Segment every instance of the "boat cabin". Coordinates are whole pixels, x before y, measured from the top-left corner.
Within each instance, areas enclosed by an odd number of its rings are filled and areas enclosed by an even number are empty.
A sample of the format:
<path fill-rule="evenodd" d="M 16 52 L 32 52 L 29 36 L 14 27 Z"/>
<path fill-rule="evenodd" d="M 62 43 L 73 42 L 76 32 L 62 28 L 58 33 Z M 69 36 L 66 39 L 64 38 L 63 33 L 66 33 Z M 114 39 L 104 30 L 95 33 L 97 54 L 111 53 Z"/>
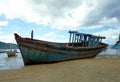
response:
<path fill-rule="evenodd" d="M 80 32 L 74 31 L 69 31 L 70 35 L 69 40 L 69 46 L 83 47 L 88 47 L 95 46 L 99 46 L 102 41 L 102 39 L 105 39 L 105 37 L 97 36 L 90 34 L 78 33 Z"/>

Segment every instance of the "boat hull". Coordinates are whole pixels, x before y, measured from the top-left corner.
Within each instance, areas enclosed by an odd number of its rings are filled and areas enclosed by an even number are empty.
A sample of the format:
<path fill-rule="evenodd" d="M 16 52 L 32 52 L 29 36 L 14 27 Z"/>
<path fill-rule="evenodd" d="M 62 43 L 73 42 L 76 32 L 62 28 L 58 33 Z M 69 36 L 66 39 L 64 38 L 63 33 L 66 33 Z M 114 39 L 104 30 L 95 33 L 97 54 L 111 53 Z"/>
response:
<path fill-rule="evenodd" d="M 120 44 L 117 44 L 112 47 L 114 49 L 120 49 Z"/>
<path fill-rule="evenodd" d="M 15 36 L 16 40 L 22 55 L 23 59 L 25 65 L 31 64 L 42 63 L 55 62 L 69 60 L 76 59 L 87 58 L 94 57 L 104 49 L 106 48 L 107 44 L 102 44 L 96 47 L 95 46 L 91 47 L 79 47 L 69 46 L 65 45 L 68 43 L 55 43 L 43 41 L 34 40 L 32 39 L 33 40 L 26 38 L 21 38 L 20 36 L 16 35 Z"/>

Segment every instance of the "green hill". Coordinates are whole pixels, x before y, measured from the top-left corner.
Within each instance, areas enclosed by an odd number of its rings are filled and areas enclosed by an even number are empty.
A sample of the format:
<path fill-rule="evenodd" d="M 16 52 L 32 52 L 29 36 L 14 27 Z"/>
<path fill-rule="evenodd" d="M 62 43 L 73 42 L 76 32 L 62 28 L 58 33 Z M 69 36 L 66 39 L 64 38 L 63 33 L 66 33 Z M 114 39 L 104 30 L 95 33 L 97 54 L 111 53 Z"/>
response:
<path fill-rule="evenodd" d="M 0 41 L 0 49 L 18 49 L 18 46 L 15 44 L 9 43 L 5 43 Z"/>

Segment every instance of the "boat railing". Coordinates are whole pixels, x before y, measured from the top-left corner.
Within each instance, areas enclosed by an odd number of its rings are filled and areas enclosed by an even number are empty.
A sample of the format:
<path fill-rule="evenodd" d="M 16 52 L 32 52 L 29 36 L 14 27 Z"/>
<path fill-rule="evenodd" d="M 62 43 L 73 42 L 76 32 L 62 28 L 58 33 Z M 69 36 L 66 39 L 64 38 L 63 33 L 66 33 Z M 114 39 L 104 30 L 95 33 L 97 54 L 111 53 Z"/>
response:
<path fill-rule="evenodd" d="M 69 40 L 69 46 L 83 47 L 89 47 L 94 46 L 98 46 L 102 43 L 102 39 L 105 39 L 105 37 L 97 36 L 90 34 L 79 33 L 78 31 L 69 31 L 70 35 Z"/>

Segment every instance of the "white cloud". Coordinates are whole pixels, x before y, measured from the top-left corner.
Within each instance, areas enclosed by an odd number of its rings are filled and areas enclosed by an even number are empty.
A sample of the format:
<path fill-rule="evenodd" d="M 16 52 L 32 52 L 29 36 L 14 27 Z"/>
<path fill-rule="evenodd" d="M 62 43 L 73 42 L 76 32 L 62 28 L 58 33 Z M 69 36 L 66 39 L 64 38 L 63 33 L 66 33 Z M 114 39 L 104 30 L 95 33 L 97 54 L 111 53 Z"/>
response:
<path fill-rule="evenodd" d="M 1 27 L 0 29 L 0 34 L 2 34 Z"/>
<path fill-rule="evenodd" d="M 54 32 L 50 32 L 44 35 L 46 37 L 51 37 L 55 35 L 55 33 Z"/>
<path fill-rule="evenodd" d="M 22 0 L 18 1 L 14 0 L 9 0 L 11 1 L 7 0 L 3 1 L 4 0 L 0 0 L 0 12 L 6 15 L 8 19 L 13 18 L 19 18 L 28 22 L 35 22 L 37 24 L 41 24 L 50 26 L 57 29 L 68 29 L 72 27 L 73 28 L 74 26 L 74 28 L 79 26 L 82 19 L 84 19 L 84 17 L 88 7 L 87 7 L 86 3 L 82 3 L 82 1 L 74 0 L 69 1 L 67 0 L 57 1 L 57 2 L 54 0 L 49 1 L 49 0 L 44 1 L 40 0 L 39 1 L 37 0 Z M 71 14 L 72 17 L 69 17 L 68 14 Z M 68 4 L 65 4 L 66 3 Z"/>
<path fill-rule="evenodd" d="M 35 35 L 34 38 L 37 39 L 46 41 L 57 42 L 68 42 L 68 38 L 66 36 L 57 34 L 58 33 L 53 32 L 49 32 L 47 33 L 42 36 Z"/>
<path fill-rule="evenodd" d="M 107 0 L 102 1 L 100 0 L 90 0 L 92 1 L 86 0 L 58 0 L 60 1 L 52 0 L 18 0 L 20 1 L 14 0 L 0 0 L 0 13 L 1 13 L 7 16 L 8 19 L 13 18 L 19 18 L 25 21 L 30 22 L 34 22 L 37 24 L 41 24 L 52 27 L 53 28 L 64 30 L 65 29 L 82 29 L 89 28 L 96 29 L 92 26 L 98 26 L 111 23 L 115 25 L 118 20 L 119 22 L 120 18 L 120 15 L 119 17 L 120 11 L 120 7 L 118 3 L 120 2 L 119 0 L 115 0 L 111 1 Z M 95 27 L 97 28 L 99 27 Z"/>
<path fill-rule="evenodd" d="M 7 26 L 8 25 L 8 21 L 0 21 L 0 26 Z"/>
<path fill-rule="evenodd" d="M 111 28 L 107 30 L 102 30 L 104 31 L 94 33 L 95 35 L 99 35 L 107 37 L 106 38 L 104 41 L 105 42 L 109 44 L 115 44 L 116 42 L 116 40 L 117 42 L 119 37 L 120 31 L 120 27 L 113 27 L 115 28 Z"/>
<path fill-rule="evenodd" d="M 104 25 L 112 25 L 112 26 L 114 25 L 118 26 L 116 25 L 120 26 L 119 21 L 117 18 L 113 17 L 114 18 L 109 18 L 105 17 L 105 18 L 102 19 L 104 20 L 99 21 L 99 24 Z"/>
<path fill-rule="evenodd" d="M 25 21 L 30 22 L 34 22 L 37 24 L 42 24 L 56 29 L 63 30 L 72 30 L 85 29 L 89 30 L 90 29 L 96 29 L 101 28 L 105 25 L 111 26 L 115 26 L 115 28 L 114 29 L 104 30 L 100 32 L 98 32 L 95 34 L 100 34 L 107 37 L 107 41 L 106 39 L 107 43 L 108 41 L 112 43 L 116 40 L 120 32 L 120 23 L 119 25 L 120 17 L 120 4 L 119 6 L 120 0 L 111 0 L 113 1 L 107 0 L 103 0 L 105 1 L 99 0 L 56 0 L 58 1 L 54 0 L 0 0 L 0 14 L 4 14 L 7 18 L 7 19 L 11 19 L 18 18 Z M 44 39 L 49 40 L 46 38 L 55 35 L 55 33 L 51 32 L 47 34 L 41 39 Z M 0 26 L 6 25 L 9 23 L 6 21 L 2 22 L 0 22 Z M 6 39 L 5 36 L 1 39 Z M 51 39 L 54 40 L 55 40 L 55 38 Z M 55 36 L 56 38 L 58 37 L 56 36 Z M 9 38 L 8 36 L 7 38 Z M 111 40 L 112 39 L 114 40 Z"/>
<path fill-rule="evenodd" d="M 12 34 L 6 35 L 4 35 L 0 36 L 0 41 L 8 43 L 16 43 L 16 41 L 15 41 L 13 33 Z"/>

